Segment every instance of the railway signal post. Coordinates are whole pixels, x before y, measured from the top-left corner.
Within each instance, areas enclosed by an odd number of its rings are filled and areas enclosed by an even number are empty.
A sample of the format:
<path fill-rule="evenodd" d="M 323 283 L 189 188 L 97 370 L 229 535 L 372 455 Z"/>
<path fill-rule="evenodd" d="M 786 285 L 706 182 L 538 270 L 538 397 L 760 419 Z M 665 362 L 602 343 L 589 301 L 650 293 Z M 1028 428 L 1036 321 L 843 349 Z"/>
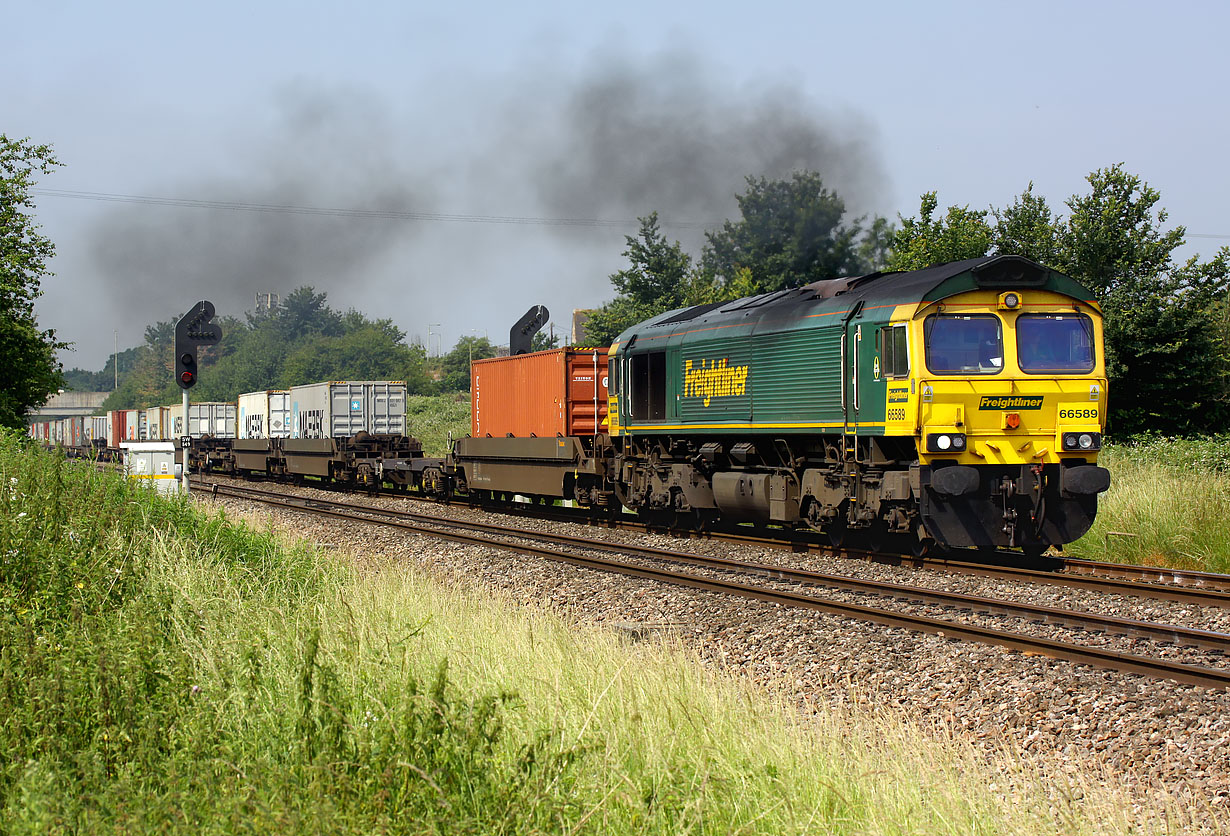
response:
<path fill-rule="evenodd" d="M 176 359 L 176 381 L 182 390 L 183 425 L 181 439 L 182 461 L 182 489 L 186 494 L 189 490 L 188 477 L 189 473 L 188 462 L 191 439 L 189 428 L 189 389 L 196 384 L 199 371 L 197 352 L 199 346 L 218 344 L 222 335 L 220 326 L 212 322 L 215 315 L 215 309 L 212 303 L 202 300 L 195 304 L 176 325 L 175 355 Z"/>

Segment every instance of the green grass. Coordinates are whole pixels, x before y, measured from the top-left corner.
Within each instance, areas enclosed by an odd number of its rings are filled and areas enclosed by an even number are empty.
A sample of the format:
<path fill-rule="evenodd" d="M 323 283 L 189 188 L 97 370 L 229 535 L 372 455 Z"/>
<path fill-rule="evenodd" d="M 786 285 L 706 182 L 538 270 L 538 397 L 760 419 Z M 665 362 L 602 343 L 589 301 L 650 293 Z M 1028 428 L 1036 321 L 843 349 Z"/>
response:
<path fill-rule="evenodd" d="M 1195 439 L 1153 438 L 1108 447 L 1098 462 L 1112 471 L 1111 489 L 1099 498 L 1098 514 L 1090 533 L 1066 548 L 1065 553 L 1075 557 L 1226 573 L 1230 573 L 1230 449 L 1230 436 Z"/>
<path fill-rule="evenodd" d="M 470 397 L 468 391 L 433 396 L 411 395 L 407 397 L 406 418 L 408 432 L 420 441 L 427 456 L 443 456 L 447 453 L 449 437 L 456 439 L 469 433 L 471 428 Z"/>
<path fill-rule="evenodd" d="M 1006 801 L 979 756 L 958 741 L 933 739 L 892 715 L 850 711 L 800 719 L 784 701 L 708 672 L 684 651 L 582 629 L 536 608 L 511 608 L 482 589 L 447 589 L 406 568 L 356 554 L 342 560 L 250 524 L 205 514 L 182 499 L 162 499 L 119 478 L 30 449 L 6 434 L 0 445 L 0 832 L 324 833 L 841 834 L 1125 832 L 1128 806 L 1091 778 L 1065 775 L 1063 792 L 1044 794 L 1057 778 L 1009 762 L 1018 799 Z"/>

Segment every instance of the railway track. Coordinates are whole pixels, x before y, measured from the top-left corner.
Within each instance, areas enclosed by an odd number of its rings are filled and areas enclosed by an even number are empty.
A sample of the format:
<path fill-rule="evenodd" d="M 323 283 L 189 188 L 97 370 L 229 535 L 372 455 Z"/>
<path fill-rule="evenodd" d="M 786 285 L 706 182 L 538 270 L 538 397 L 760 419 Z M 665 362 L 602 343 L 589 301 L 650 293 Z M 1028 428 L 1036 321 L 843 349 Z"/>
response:
<path fill-rule="evenodd" d="M 217 496 L 227 496 L 348 521 L 386 526 L 461 543 L 498 548 L 579 566 L 691 588 L 831 613 L 873 623 L 1003 647 L 1028 653 L 1213 688 L 1230 688 L 1230 670 L 1135 654 L 1087 644 L 1079 644 L 843 600 L 817 594 L 818 589 L 840 590 L 890 600 L 925 604 L 962 612 L 976 612 L 1013 617 L 1095 633 L 1110 633 L 1174 645 L 1184 645 L 1230 655 L 1230 635 L 1215 632 L 1024 603 L 860 579 L 656 548 L 636 547 L 569 535 L 531 531 L 495 524 L 441 518 L 412 511 L 397 511 L 333 499 L 298 497 L 252 487 L 209 482 L 197 482 Z M 780 586 L 747 583 L 730 577 L 763 577 Z M 679 571 L 679 566 L 697 568 L 708 574 Z M 806 591 L 779 588 L 785 583 Z"/>
<path fill-rule="evenodd" d="M 830 545 L 811 532 L 757 529 L 745 532 L 733 529 L 706 531 L 676 530 L 648 524 L 632 514 L 597 522 L 588 511 L 523 503 L 506 503 L 493 506 L 452 499 L 449 504 L 564 522 L 660 532 L 687 539 L 701 539 L 788 550 L 797 553 L 819 553 L 885 564 L 1087 590 L 1230 609 L 1230 575 L 1056 557 L 1026 558 L 1015 552 L 993 551 L 968 555 L 952 553 L 920 557 Z M 403 499 L 413 495 L 395 491 L 381 491 L 382 496 Z"/>

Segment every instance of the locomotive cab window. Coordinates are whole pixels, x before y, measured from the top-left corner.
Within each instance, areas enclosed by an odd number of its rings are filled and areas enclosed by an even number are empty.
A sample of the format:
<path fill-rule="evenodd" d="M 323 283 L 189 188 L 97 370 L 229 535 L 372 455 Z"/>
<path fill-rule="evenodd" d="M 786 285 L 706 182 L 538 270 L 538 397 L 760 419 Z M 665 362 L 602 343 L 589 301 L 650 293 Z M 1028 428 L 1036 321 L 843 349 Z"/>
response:
<path fill-rule="evenodd" d="M 1003 333 L 1001 320 L 993 315 L 951 315 L 939 314 L 927 317 L 924 325 L 926 362 L 928 369 L 935 374 L 970 375 L 992 375 L 1001 372 L 1004 366 Z"/>
<path fill-rule="evenodd" d="M 906 377 L 909 373 L 908 348 L 907 325 L 895 325 L 882 328 L 879 335 L 882 358 L 883 373 L 885 377 Z"/>
<path fill-rule="evenodd" d="M 631 406 L 631 418 L 641 420 L 663 420 L 666 416 L 666 352 L 649 352 L 630 357 L 629 377 Z"/>
<path fill-rule="evenodd" d="M 1093 338 L 1093 324 L 1089 317 L 1079 314 L 1068 313 L 1064 314 L 1023 314 L 1018 317 L 1016 323 L 1018 353 L 1021 370 L 1031 374 L 1056 373 L 1088 373 L 1094 369 Z"/>

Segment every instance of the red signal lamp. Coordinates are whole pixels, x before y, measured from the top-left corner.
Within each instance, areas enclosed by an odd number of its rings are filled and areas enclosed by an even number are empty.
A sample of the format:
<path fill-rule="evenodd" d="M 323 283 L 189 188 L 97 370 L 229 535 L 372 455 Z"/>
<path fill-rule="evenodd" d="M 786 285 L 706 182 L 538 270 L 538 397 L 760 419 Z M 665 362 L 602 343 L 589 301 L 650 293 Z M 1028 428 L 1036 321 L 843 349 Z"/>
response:
<path fill-rule="evenodd" d="M 189 371 L 185 371 L 181 373 L 180 378 L 183 384 L 187 385 L 191 385 L 194 381 L 195 376 L 193 372 Z"/>

